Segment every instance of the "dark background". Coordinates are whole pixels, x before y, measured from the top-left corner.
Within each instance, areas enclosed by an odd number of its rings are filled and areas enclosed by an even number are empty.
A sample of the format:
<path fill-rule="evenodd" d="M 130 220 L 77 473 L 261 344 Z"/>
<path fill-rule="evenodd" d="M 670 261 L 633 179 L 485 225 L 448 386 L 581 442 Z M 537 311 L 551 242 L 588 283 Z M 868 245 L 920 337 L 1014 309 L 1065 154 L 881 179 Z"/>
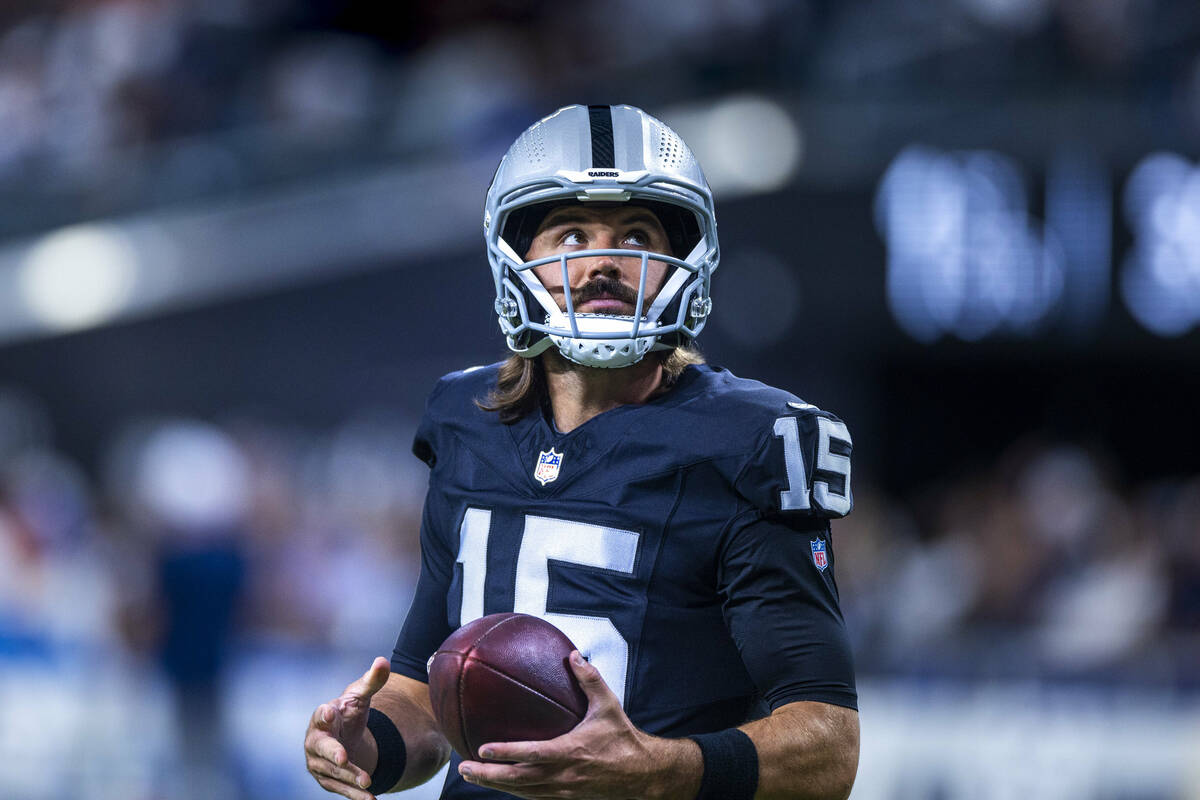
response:
<path fill-rule="evenodd" d="M 713 283 L 714 314 L 698 342 L 709 361 L 788 390 L 844 418 L 853 436 L 854 513 L 832 527 L 842 604 L 858 664 L 864 747 L 855 798 L 1174 798 L 1194 796 L 1200 619 L 1200 4 L 1178 0 L 756 0 L 370 3 L 345 0 L 20 0 L 0 7 L 0 753 L 0 795 L 38 800 L 325 796 L 300 768 L 298 740 L 310 713 L 389 649 L 412 599 L 424 467 L 407 453 L 426 395 L 440 374 L 504 358 L 480 227 L 485 190 L 501 155 L 524 127 L 566 103 L 634 103 L 676 128 L 697 154 L 716 193 L 722 260 Z M 915 323 L 897 312 L 906 296 L 924 316 Z"/>

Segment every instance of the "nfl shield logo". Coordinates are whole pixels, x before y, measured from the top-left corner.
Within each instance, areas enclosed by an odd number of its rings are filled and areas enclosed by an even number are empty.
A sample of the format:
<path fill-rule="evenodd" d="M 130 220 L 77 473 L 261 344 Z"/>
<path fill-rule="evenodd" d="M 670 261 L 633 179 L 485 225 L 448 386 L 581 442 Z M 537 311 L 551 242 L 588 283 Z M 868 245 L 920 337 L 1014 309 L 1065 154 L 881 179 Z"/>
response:
<path fill-rule="evenodd" d="M 541 451 L 534 472 L 534 476 L 543 486 L 556 480 L 559 475 L 563 454 L 552 448 L 548 451 Z"/>
<path fill-rule="evenodd" d="M 826 549 L 826 543 L 821 539 L 815 539 L 810 542 L 814 565 L 822 572 L 826 569 L 828 565 Z"/>

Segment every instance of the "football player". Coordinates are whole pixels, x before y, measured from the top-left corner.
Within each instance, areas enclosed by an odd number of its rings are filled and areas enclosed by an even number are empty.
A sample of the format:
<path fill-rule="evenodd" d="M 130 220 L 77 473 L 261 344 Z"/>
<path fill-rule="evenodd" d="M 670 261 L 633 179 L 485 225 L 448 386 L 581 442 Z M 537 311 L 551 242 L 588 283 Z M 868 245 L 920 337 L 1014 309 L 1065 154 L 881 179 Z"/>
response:
<path fill-rule="evenodd" d="M 454 760 L 441 797 L 759 798 L 846 798 L 858 765 L 858 721 L 851 655 L 839 606 L 829 521 L 851 511 L 850 436 L 843 422 L 794 395 L 704 364 L 692 344 L 711 312 L 710 284 L 719 256 L 713 198 L 692 152 L 670 128 L 634 106 L 574 106 L 561 109 L 527 129 L 504 155 L 487 195 L 484 226 L 499 325 L 512 352 L 506 362 L 447 375 L 432 392 L 413 449 L 432 469 L 421 533 L 422 571 L 414 602 L 389 662 L 382 657 L 339 697 L 315 710 L 306 735 L 307 767 L 323 788 L 357 800 L 428 781 L 451 753 L 432 720 L 426 661 L 453 629 L 487 614 L 513 610 L 543 617 L 563 630 L 579 648 L 570 663 L 589 701 L 587 718 L 568 734 L 545 742 L 494 744 L 483 747 L 485 762 Z"/>

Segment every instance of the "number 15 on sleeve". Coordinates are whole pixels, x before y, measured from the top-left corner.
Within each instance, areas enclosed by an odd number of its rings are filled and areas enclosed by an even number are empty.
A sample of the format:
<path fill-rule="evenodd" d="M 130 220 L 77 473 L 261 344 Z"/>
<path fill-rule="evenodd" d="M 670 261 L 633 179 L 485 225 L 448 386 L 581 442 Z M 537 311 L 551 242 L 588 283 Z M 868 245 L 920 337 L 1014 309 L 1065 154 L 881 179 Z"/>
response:
<path fill-rule="evenodd" d="M 842 517 L 849 513 L 853 505 L 850 483 L 851 464 L 849 455 L 852 441 L 846 425 L 839 420 L 822 416 L 815 417 L 817 425 L 814 474 L 811 481 L 807 474 L 801 440 L 799 420 L 791 415 L 775 419 L 774 435 L 783 440 L 784 461 L 786 485 L 780 492 L 779 502 L 781 511 L 818 511 L 830 516 Z"/>

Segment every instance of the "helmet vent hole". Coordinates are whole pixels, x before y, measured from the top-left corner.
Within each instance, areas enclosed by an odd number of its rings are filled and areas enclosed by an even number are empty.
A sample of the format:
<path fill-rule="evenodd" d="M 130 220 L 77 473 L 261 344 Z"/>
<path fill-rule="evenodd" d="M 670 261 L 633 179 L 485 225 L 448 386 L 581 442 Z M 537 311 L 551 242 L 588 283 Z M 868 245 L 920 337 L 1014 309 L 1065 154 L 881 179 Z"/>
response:
<path fill-rule="evenodd" d="M 519 138 L 514 145 L 514 149 L 519 152 L 522 157 L 533 165 L 539 165 L 547 159 L 544 135 L 540 125 L 529 130 Z"/>
<path fill-rule="evenodd" d="M 664 166 L 670 168 L 679 168 L 684 161 L 682 144 L 677 135 L 658 127 L 655 131 L 657 142 L 657 153 L 658 161 Z"/>

